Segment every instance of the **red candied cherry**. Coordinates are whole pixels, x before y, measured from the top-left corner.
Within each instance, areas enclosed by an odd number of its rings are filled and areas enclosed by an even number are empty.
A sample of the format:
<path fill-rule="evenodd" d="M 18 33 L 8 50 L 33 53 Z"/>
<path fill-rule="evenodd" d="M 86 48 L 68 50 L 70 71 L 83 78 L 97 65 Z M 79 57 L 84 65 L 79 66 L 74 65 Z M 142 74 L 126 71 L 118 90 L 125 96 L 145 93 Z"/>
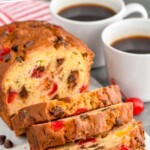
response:
<path fill-rule="evenodd" d="M 56 121 L 51 123 L 51 127 L 54 131 L 58 131 L 62 129 L 64 126 L 64 122 L 62 121 Z"/>
<path fill-rule="evenodd" d="M 34 78 L 39 78 L 43 76 L 44 74 L 45 68 L 43 67 L 39 67 L 35 69 L 34 69 L 31 76 Z"/>
<path fill-rule="evenodd" d="M 92 142 L 92 143 L 96 142 L 96 139 L 94 138 L 90 138 L 88 139 L 82 140 L 78 142 L 79 145 L 86 144 L 84 143 Z"/>
<path fill-rule="evenodd" d="M 58 88 L 58 85 L 54 82 L 51 89 L 48 94 L 50 96 L 56 92 Z"/>
<path fill-rule="evenodd" d="M 17 93 L 15 92 L 10 92 L 7 100 L 8 103 L 12 103 L 15 99 L 17 95 Z"/>
<path fill-rule="evenodd" d="M 7 26 L 6 30 L 10 33 L 12 33 L 14 31 L 15 27 L 16 26 L 11 25 L 9 26 Z"/>
<path fill-rule="evenodd" d="M 10 49 L 6 47 L 0 50 L 0 61 L 3 61 L 3 57 L 7 54 L 10 53 Z"/>
<path fill-rule="evenodd" d="M 138 115 L 142 113 L 144 109 L 144 104 L 142 100 L 139 98 L 134 97 L 126 99 L 126 102 L 132 102 L 133 104 L 133 113 L 134 115 Z"/>
<path fill-rule="evenodd" d="M 83 92 L 87 91 L 88 87 L 88 85 L 83 85 L 80 90 L 80 93 L 84 93 Z"/>
<path fill-rule="evenodd" d="M 120 149 L 121 150 L 131 150 L 129 147 L 122 145 Z"/>
<path fill-rule="evenodd" d="M 78 115 L 82 113 L 87 112 L 89 110 L 86 108 L 80 108 L 76 110 L 74 114 L 74 115 Z"/>
<path fill-rule="evenodd" d="M 63 27 L 56 25 L 53 24 L 53 28 L 54 27 L 58 29 L 61 29 Z"/>

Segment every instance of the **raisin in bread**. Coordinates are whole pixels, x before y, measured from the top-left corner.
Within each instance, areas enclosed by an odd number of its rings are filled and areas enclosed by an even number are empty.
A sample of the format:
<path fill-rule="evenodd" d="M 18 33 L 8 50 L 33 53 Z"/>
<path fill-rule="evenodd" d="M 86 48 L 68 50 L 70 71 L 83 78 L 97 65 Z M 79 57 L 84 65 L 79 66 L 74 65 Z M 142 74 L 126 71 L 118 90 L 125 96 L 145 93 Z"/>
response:
<path fill-rule="evenodd" d="M 10 117 L 11 117 L 20 109 L 26 106 L 49 100 L 56 98 L 66 97 L 69 96 L 86 91 L 89 85 L 90 71 L 94 56 L 93 52 L 89 50 L 87 46 L 78 39 L 66 32 L 61 27 L 50 24 L 46 22 L 30 21 L 23 22 L 15 22 L 11 24 L 0 27 L 0 113 L 2 117 L 7 123 L 9 125 L 11 125 Z"/>
<path fill-rule="evenodd" d="M 80 114 L 81 115 L 74 116 L 67 118 L 51 122 L 35 125 L 33 125 L 28 129 L 27 130 L 26 134 L 29 142 L 31 146 L 32 147 L 37 150 L 43 150 L 49 147 L 51 147 L 65 144 L 68 142 L 77 141 L 75 140 L 85 139 L 88 137 L 94 136 L 101 133 L 105 132 L 109 130 L 114 126 L 116 125 L 116 126 L 124 124 L 129 122 L 132 121 L 133 117 L 133 108 L 132 103 L 122 103 L 114 105 L 104 108 L 95 110 Z"/>
<path fill-rule="evenodd" d="M 77 141 L 76 143 L 70 143 L 63 146 L 56 147 L 52 148 L 48 148 L 45 150 L 84 150 L 82 149 L 89 150 L 144 150 L 145 148 L 145 144 L 144 129 L 142 123 L 138 121 L 133 121 L 133 122 L 126 124 L 123 125 L 118 127 L 114 127 L 111 131 L 100 134 L 98 136 L 89 138 L 89 139 Z M 31 150 L 35 150 L 34 148 Z M 44 150 L 46 149 L 42 149 L 40 150 Z"/>
<path fill-rule="evenodd" d="M 52 101 L 49 101 L 36 104 L 25 107 L 18 111 L 18 113 L 12 117 L 11 121 L 12 119 L 13 128 L 16 133 L 16 135 L 19 135 L 26 132 L 24 130 L 33 124 L 41 123 L 42 122 L 46 122 L 54 120 L 63 118 L 74 115 L 79 115 L 77 114 L 85 112 L 87 111 L 96 109 L 119 103 L 122 101 L 119 87 L 116 85 L 111 85 L 106 87 L 97 89 L 93 91 L 85 93 L 78 94 L 71 97 L 56 99 Z"/>

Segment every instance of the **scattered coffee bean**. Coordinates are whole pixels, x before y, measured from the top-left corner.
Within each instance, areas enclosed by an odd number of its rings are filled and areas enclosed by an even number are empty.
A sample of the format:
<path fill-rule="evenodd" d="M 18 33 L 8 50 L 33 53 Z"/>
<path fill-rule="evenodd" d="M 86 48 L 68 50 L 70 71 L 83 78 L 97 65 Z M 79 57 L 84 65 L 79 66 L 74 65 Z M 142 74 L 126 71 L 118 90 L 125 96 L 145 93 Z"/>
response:
<path fill-rule="evenodd" d="M 6 136 L 4 135 L 0 135 L 0 145 L 1 145 L 5 142 Z"/>
<path fill-rule="evenodd" d="M 4 145 L 5 148 L 12 148 L 13 147 L 13 143 L 9 140 L 5 140 Z"/>

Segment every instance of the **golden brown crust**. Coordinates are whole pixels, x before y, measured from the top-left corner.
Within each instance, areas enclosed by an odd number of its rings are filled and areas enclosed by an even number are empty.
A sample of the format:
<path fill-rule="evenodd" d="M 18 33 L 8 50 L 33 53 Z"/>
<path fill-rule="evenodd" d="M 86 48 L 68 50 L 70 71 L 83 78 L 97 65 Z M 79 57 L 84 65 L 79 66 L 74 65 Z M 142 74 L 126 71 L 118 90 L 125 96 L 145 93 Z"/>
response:
<path fill-rule="evenodd" d="M 65 144 L 68 142 L 70 142 L 81 139 L 85 139 L 107 131 L 111 129 L 115 125 L 119 126 L 126 123 L 131 122 L 133 118 L 133 114 L 132 103 L 120 103 L 122 104 L 117 104 L 109 107 L 100 109 L 98 110 L 92 111 L 72 117 L 55 121 L 56 122 L 50 122 L 42 124 L 36 125 L 31 126 L 27 131 L 27 137 L 31 146 L 32 147 L 38 150 L 39 149 L 46 149 L 47 147 L 51 147 Z M 126 116 L 123 116 L 124 112 L 128 112 Z M 36 139 L 36 142 L 31 139 Z"/>
<path fill-rule="evenodd" d="M 107 136 L 102 136 L 105 134 L 100 134 L 97 136 L 96 137 L 85 140 L 78 141 L 77 143 L 69 143 L 66 145 L 58 147 L 50 148 L 46 149 L 49 150 L 80 150 L 84 149 L 89 150 L 120 150 L 124 149 L 139 150 L 145 150 L 144 133 L 144 129 L 142 123 L 137 121 L 138 122 L 132 122 L 119 127 L 116 127 L 111 130 L 110 131 L 105 133 L 106 135 Z M 118 134 L 120 133 L 125 133 L 121 135 Z M 42 149 L 38 149 L 36 150 L 40 150 Z"/>
<path fill-rule="evenodd" d="M 87 79 L 89 79 L 91 66 L 93 59 L 94 55 L 83 42 L 73 36 L 65 31 L 61 27 L 50 24 L 46 22 L 34 21 L 27 21 L 23 22 L 16 22 L 0 27 L 0 81 L 0 111 L 4 120 L 8 123 L 9 126 L 11 126 L 10 116 L 14 115 L 13 114 L 13 113 L 10 114 L 7 102 L 6 103 L 7 93 L 8 92 L 4 91 L 4 85 L 7 79 L 6 80 L 6 75 L 10 72 L 11 68 L 17 64 L 29 59 L 30 54 L 35 51 L 38 51 L 38 49 L 43 49 L 47 47 L 51 47 L 57 49 L 67 52 L 69 49 L 76 48 L 78 52 L 80 52 L 82 56 L 86 55 L 85 60 L 89 62 L 86 67 L 87 67 Z M 59 63 L 61 63 L 60 60 Z"/>
<path fill-rule="evenodd" d="M 20 110 L 19 110 L 18 114 L 14 115 L 12 118 L 13 128 L 15 131 L 17 135 L 19 135 L 26 132 L 24 130 L 33 124 L 37 124 L 41 122 L 45 122 L 63 118 L 74 115 L 78 110 L 78 113 L 104 107 L 119 103 L 122 101 L 119 87 L 116 85 L 111 85 L 106 87 L 97 89 L 93 91 L 85 93 L 80 94 L 69 98 L 70 97 L 65 98 L 37 104 L 26 107 Z M 126 113 L 127 112 L 123 111 L 124 112 Z M 123 115 L 126 116 L 126 114 Z"/>

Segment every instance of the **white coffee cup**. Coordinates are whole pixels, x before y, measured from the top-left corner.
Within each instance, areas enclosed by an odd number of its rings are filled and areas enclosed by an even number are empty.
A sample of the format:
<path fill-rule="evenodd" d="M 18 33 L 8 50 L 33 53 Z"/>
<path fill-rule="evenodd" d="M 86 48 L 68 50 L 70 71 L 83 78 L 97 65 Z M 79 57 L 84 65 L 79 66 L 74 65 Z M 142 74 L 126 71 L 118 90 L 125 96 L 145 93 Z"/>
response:
<path fill-rule="evenodd" d="M 150 20 L 148 19 L 126 19 L 106 27 L 102 34 L 102 39 L 104 47 L 104 50 L 106 65 L 108 76 L 109 81 L 120 86 L 123 96 L 127 98 L 133 97 L 137 97 L 142 99 L 144 101 L 150 101 L 150 54 L 140 54 L 130 53 L 118 50 L 117 49 L 112 47 L 111 44 L 116 41 L 127 37 L 136 36 L 146 36 L 150 37 Z"/>
<path fill-rule="evenodd" d="M 93 68 L 99 67 L 104 65 L 104 58 L 102 48 L 101 37 L 101 33 L 104 28 L 108 25 L 114 22 L 118 21 L 131 14 L 135 12 L 139 12 L 143 18 L 147 18 L 148 17 L 147 13 L 145 9 L 142 5 L 135 3 L 130 4 L 126 6 L 125 5 L 123 1 L 124 0 L 53 0 L 50 4 L 50 9 L 52 17 L 52 23 L 57 24 L 63 27 L 71 33 L 73 34 L 82 40 L 94 51 L 95 55 L 94 64 L 93 63 Z M 86 22 L 82 21 L 75 21 L 67 19 L 58 15 L 58 12 L 64 8 L 74 5 L 78 5 L 79 4 L 96 4 L 105 6 L 110 8 L 114 10 L 116 13 L 115 15 L 109 18 L 103 20 L 95 21 L 90 21 Z"/>

